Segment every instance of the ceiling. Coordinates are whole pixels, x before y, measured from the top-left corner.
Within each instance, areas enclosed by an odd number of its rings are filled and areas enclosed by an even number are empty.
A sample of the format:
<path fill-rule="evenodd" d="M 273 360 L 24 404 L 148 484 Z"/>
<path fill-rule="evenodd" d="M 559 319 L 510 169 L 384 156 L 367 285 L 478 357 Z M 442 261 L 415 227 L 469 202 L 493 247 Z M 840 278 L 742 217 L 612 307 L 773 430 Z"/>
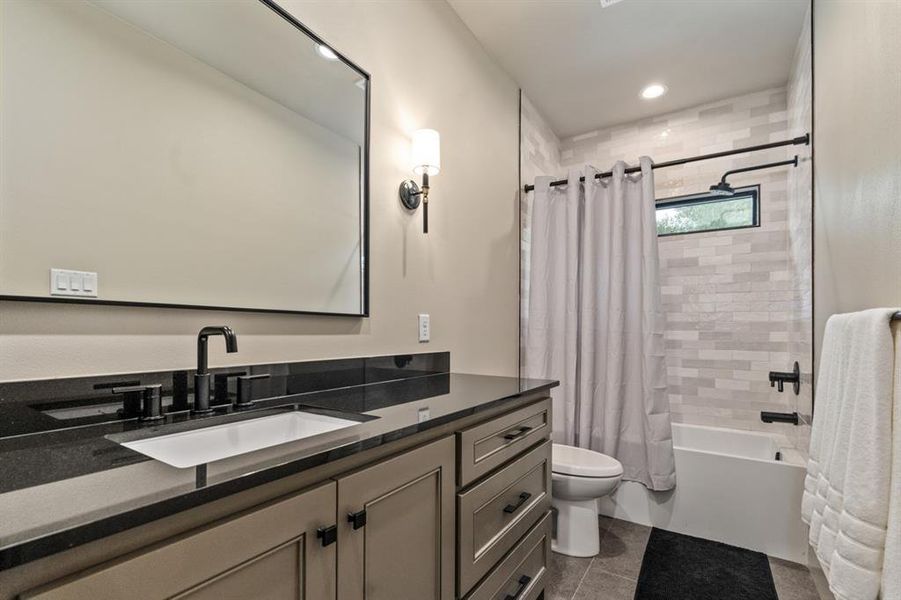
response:
<path fill-rule="evenodd" d="M 448 0 L 487 51 L 512 75 L 560 138 L 786 83 L 809 0 L 624 0 L 604 9 L 598 0 Z M 640 91 L 649 83 L 664 83 L 669 93 L 652 101 L 640 98 Z"/>

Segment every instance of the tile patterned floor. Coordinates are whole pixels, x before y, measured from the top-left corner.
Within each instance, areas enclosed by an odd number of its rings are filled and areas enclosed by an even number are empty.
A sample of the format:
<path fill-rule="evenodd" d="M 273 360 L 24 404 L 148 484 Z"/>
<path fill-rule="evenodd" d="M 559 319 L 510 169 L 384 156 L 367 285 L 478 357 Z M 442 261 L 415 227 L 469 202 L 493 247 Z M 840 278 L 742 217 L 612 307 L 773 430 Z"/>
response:
<path fill-rule="evenodd" d="M 544 600 L 633 600 L 644 551 L 650 534 L 649 527 L 600 516 L 599 523 L 601 536 L 600 553 L 592 558 L 574 558 L 552 553 L 550 576 Z M 813 581 L 806 567 L 770 557 L 770 564 L 779 600 L 819 600 Z"/>

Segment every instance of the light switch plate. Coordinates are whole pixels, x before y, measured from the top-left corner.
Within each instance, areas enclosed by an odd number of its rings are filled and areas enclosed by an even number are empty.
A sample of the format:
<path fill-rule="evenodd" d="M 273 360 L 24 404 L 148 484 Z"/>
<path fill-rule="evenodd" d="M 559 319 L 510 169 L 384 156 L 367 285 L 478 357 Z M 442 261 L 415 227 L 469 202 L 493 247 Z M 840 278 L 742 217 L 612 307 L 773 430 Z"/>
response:
<path fill-rule="evenodd" d="M 98 274 L 95 272 L 90 272 L 59 269 L 50 269 L 50 294 L 56 296 L 87 297 L 98 297 Z"/>
<path fill-rule="evenodd" d="M 430 319 L 429 314 L 418 314 L 418 332 L 419 330 L 418 338 L 420 343 L 429 342 L 430 338 Z"/>

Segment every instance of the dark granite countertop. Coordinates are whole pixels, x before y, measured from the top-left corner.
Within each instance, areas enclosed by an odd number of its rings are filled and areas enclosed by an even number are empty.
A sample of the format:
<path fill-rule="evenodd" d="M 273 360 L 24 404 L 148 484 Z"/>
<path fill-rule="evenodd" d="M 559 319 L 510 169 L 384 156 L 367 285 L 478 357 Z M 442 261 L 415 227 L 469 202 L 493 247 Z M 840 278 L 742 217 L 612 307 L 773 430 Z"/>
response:
<path fill-rule="evenodd" d="M 240 413 L 228 412 L 200 419 L 172 414 L 163 425 L 150 426 L 133 421 L 102 419 L 64 428 L 46 429 L 41 419 L 15 404 L 5 407 L 11 413 L 3 415 L 9 436 L 0 431 L 0 569 L 6 569 L 305 470 L 496 406 L 524 393 L 548 389 L 558 384 L 552 381 L 449 373 L 439 373 L 403 379 L 283 395 L 258 402 L 254 411 Z M 178 469 L 128 449 L 112 439 L 152 437 L 184 429 L 211 426 L 287 410 L 302 410 L 306 407 L 342 411 L 374 417 L 345 430 L 340 430 L 191 468 Z M 27 420 L 42 426 L 30 429 L 22 427 Z"/>

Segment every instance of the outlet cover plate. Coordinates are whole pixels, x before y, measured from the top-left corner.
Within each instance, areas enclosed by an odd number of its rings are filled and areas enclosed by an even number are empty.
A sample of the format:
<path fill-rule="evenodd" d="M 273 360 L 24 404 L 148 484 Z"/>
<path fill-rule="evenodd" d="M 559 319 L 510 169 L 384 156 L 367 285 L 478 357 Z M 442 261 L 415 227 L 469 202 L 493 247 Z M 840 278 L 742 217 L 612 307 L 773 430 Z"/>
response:
<path fill-rule="evenodd" d="M 429 314 L 418 314 L 418 338 L 420 343 L 430 342 L 430 318 Z"/>

